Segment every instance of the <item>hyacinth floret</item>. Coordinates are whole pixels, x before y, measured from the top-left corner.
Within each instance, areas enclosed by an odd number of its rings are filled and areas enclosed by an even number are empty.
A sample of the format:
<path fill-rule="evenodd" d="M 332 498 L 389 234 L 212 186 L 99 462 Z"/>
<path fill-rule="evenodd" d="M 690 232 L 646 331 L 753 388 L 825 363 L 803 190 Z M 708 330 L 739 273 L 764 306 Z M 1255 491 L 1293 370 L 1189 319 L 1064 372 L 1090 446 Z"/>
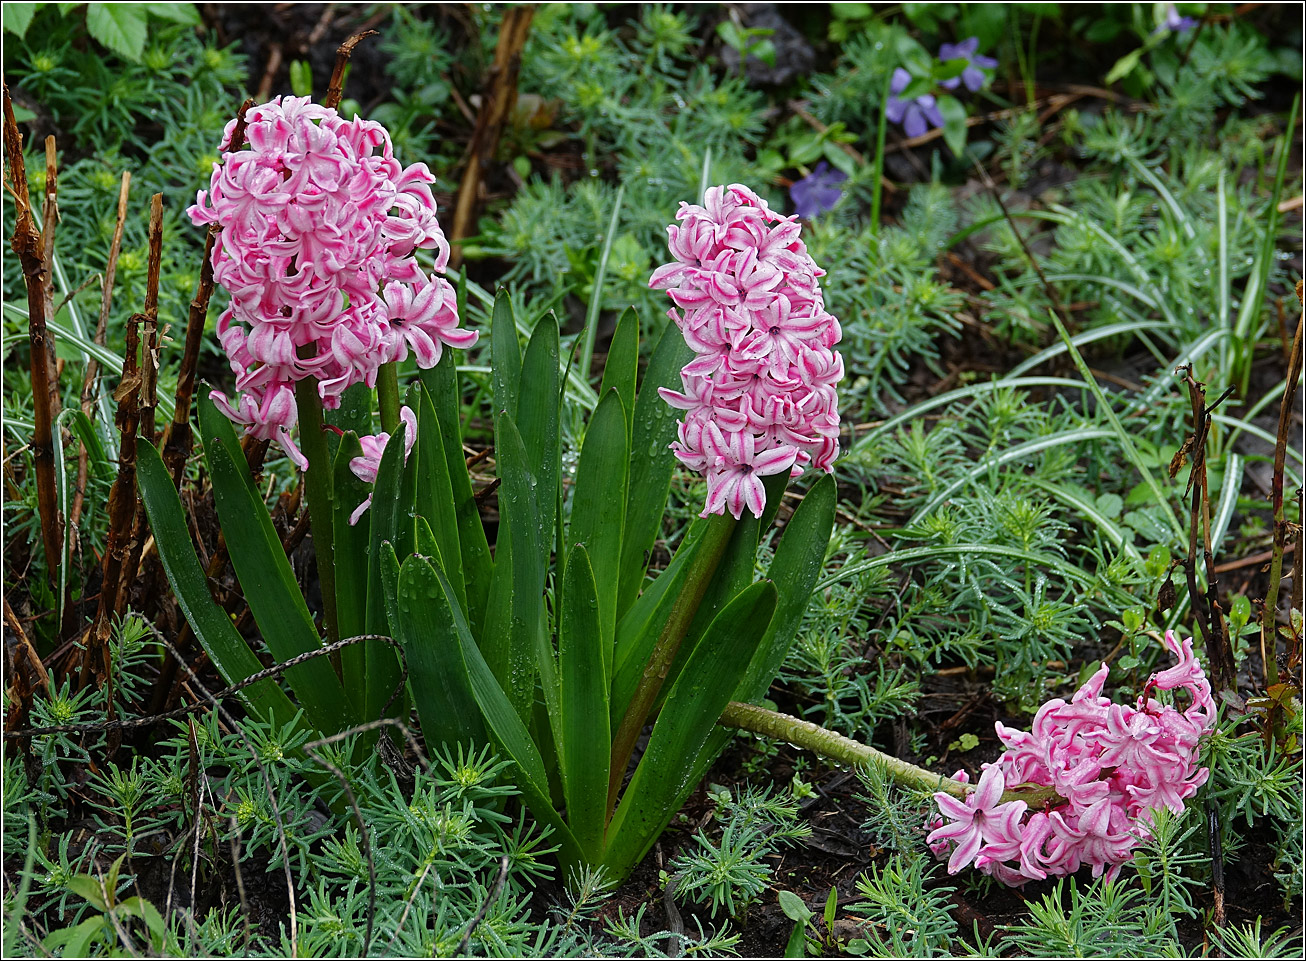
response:
<path fill-rule="evenodd" d="M 696 355 L 682 370 L 682 392 L 661 388 L 659 394 L 672 406 L 685 412 L 673 451 L 686 468 L 705 472 L 709 490 L 702 516 L 729 512 L 738 519 L 745 509 L 760 517 L 766 500 L 761 478 L 787 471 L 796 476 L 809 466 L 829 472 L 838 453 L 839 418 L 835 386 L 843 376 L 843 360 L 834 347 L 842 337 L 839 323 L 825 308 L 818 279 L 825 275 L 807 252 L 796 217 L 781 217 L 748 187 L 737 184 L 709 188 L 702 206 L 682 203 L 676 223 L 667 227 L 673 262 L 655 269 L 648 286 L 666 290 L 675 305 L 668 313 Z"/>
<path fill-rule="evenodd" d="M 995 725 L 1006 751 L 995 763 L 985 765 L 979 786 L 962 801 L 944 792 L 934 795 L 939 808 L 927 840 L 937 856 L 948 856 L 948 872 L 955 873 L 969 864 L 1011 886 L 1071 873 L 1088 864 L 1094 876 L 1114 877 L 1138 845 L 1150 838 L 1151 811 L 1164 807 L 1177 815 L 1209 775 L 1208 769 L 1198 766 L 1199 740 L 1213 726 L 1216 711 L 1209 683 L 1193 652 L 1192 638 L 1181 642 L 1167 630 L 1163 645 L 1179 659 L 1177 664 L 1152 676 L 1135 706 L 1117 704 L 1101 694 L 1109 671 L 1104 664 L 1075 694 L 1069 703 L 1059 697 L 1041 705 L 1028 732 Z M 1023 801 L 998 802 L 1005 790 L 1019 785 L 1051 787 L 1061 799 L 1044 809 L 1027 810 Z M 1190 703 L 1182 710 L 1151 697 L 1153 691 L 1186 690 Z"/>
<path fill-rule="evenodd" d="M 217 322 L 218 337 L 236 376 L 236 403 L 217 390 L 211 395 L 216 405 L 248 434 L 277 442 L 302 470 L 309 466 L 290 435 L 298 417 L 293 391 L 298 382 L 312 378 L 324 408 L 335 409 L 347 387 L 361 383 L 373 388 L 381 364 L 404 360 L 411 352 L 420 368 L 436 364 L 443 346 L 470 348 L 478 334 L 459 328 L 454 289 L 442 275 L 450 249 L 438 223 L 431 186 L 435 178 L 422 162 L 404 167 L 395 159 L 389 134 L 381 124 L 356 117 L 350 121 L 307 98 L 284 97 L 248 110 L 245 149 L 229 150 L 236 122 L 227 125 L 208 191 L 200 191 L 188 212 L 195 225 L 217 224 L 222 228 L 211 255 L 215 281 L 230 292 L 232 300 Z M 433 250 L 435 274 L 427 274 L 414 255 L 418 249 Z"/>

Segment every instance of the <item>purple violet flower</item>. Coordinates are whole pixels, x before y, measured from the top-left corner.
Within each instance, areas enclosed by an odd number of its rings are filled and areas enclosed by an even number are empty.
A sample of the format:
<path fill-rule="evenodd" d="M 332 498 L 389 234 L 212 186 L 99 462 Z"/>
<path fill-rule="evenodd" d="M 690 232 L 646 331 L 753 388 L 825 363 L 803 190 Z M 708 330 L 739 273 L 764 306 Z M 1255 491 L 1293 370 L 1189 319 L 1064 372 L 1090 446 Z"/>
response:
<path fill-rule="evenodd" d="M 996 59 L 978 54 L 979 37 L 971 37 L 956 44 L 945 43 L 939 48 L 938 59 L 944 61 L 963 59 L 969 63 L 960 75 L 940 82 L 940 86 L 949 90 L 956 89 L 962 82 L 970 92 L 977 92 L 988 79 L 982 70 L 995 68 L 999 65 Z"/>
<path fill-rule="evenodd" d="M 1164 23 L 1164 27 L 1174 33 L 1183 33 L 1193 28 L 1198 23 L 1195 18 L 1180 15 L 1174 3 L 1168 5 Z"/>
<path fill-rule="evenodd" d="M 896 96 L 905 90 L 912 81 L 912 77 L 906 69 L 900 67 L 895 69 L 891 79 L 890 89 L 891 95 L 886 104 L 885 110 L 887 118 L 892 122 L 900 124 L 909 138 L 920 137 L 932 127 L 941 129 L 944 125 L 944 120 L 936 105 L 934 95 L 926 94 L 904 102 Z"/>
<path fill-rule="evenodd" d="M 809 220 L 834 208 L 842 194 L 842 189 L 839 185 L 846 181 L 847 175 L 836 169 L 831 168 L 827 161 L 821 160 L 809 175 L 794 182 L 790 188 L 790 195 L 795 211 L 800 218 Z"/>

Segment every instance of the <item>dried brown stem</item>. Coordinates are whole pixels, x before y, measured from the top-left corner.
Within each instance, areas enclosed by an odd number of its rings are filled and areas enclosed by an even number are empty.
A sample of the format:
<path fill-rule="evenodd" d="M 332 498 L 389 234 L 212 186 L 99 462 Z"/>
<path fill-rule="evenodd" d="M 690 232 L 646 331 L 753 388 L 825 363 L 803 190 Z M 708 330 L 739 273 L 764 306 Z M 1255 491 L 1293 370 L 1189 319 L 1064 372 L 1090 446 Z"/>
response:
<path fill-rule="evenodd" d="M 494 157 L 503 127 L 510 117 L 517 95 L 517 83 L 522 51 L 525 45 L 534 11 L 530 4 L 507 8 L 504 13 L 494 57 L 487 80 L 487 87 L 468 148 L 467 162 L 459 188 L 450 239 L 452 245 L 450 265 L 455 268 L 460 266 L 462 258 L 461 241 L 471 234 L 482 182 L 488 165 Z"/>
<path fill-rule="evenodd" d="M 189 307 L 184 347 L 178 376 L 173 419 L 164 431 L 162 458 L 176 486 L 180 490 L 183 472 L 193 444 L 193 435 L 190 423 L 190 412 L 208 308 L 214 287 L 212 254 L 221 226 L 213 223 L 207 230 L 198 287 Z M 244 145 L 247 110 L 255 104 L 248 98 L 239 109 L 228 149 L 233 153 Z"/>
<path fill-rule="evenodd" d="M 115 396 L 117 411 L 115 421 L 120 433 L 118 471 L 108 502 L 108 529 L 99 602 L 95 619 L 87 634 L 82 655 L 82 684 L 92 672 L 100 684 L 108 678 L 108 641 L 120 594 L 126 593 L 121 589 L 122 574 L 129 557 L 136 506 L 136 446 L 139 417 L 137 403 L 140 384 L 137 356 L 142 315 L 137 313 L 131 316 L 126 327 L 123 370 Z"/>
<path fill-rule="evenodd" d="M 5 629 L 12 634 L 12 645 L 6 638 L 6 675 L 9 682 L 7 693 L 10 706 L 5 718 L 5 731 L 20 730 L 28 725 L 33 693 L 38 689 L 47 692 L 49 681 L 47 673 L 7 598 L 3 602 L 3 618 Z"/>
<path fill-rule="evenodd" d="M 104 346 L 106 339 L 107 322 L 110 311 L 117 264 L 120 253 L 130 187 L 131 173 L 124 170 L 119 194 L 116 221 L 103 277 L 101 306 L 93 339 L 95 343 Z M 69 526 L 75 537 L 84 502 L 88 468 L 86 448 L 82 444 L 79 455 L 77 482 Z M 87 363 L 80 399 L 81 409 L 88 418 L 92 418 L 95 396 L 98 390 L 99 362 L 92 356 Z"/>
<path fill-rule="evenodd" d="M 1274 521 L 1274 541 L 1267 593 L 1263 609 L 1261 640 L 1264 663 L 1264 678 L 1267 688 L 1271 682 L 1269 659 L 1273 659 L 1276 648 L 1276 626 L 1278 610 L 1278 599 L 1284 556 L 1291 526 L 1285 517 L 1283 488 L 1286 455 L 1295 409 L 1295 397 L 1303 363 L 1303 320 L 1299 319 L 1289 356 L 1289 365 L 1278 425 L 1271 490 L 1271 498 Z M 1299 280 L 1297 287 L 1298 296 L 1302 296 L 1302 286 Z M 1300 564 L 1300 550 L 1294 564 Z M 1295 590 L 1301 586 L 1294 580 Z"/>
<path fill-rule="evenodd" d="M 1212 554 L 1210 505 L 1206 457 L 1206 447 L 1212 422 L 1211 412 L 1233 392 L 1230 387 L 1211 405 L 1207 405 L 1204 385 L 1193 378 L 1191 368 L 1187 368 L 1185 375 L 1192 413 L 1192 431 L 1171 465 L 1172 477 L 1180 468 L 1184 451 L 1192 458 L 1186 494 L 1190 495 L 1190 520 L 1188 554 L 1184 566 L 1191 604 L 1205 645 L 1213 683 L 1216 691 L 1236 691 L 1236 667 L 1218 592 L 1218 579 Z M 1207 588 L 1204 596 L 1197 584 L 1197 560 L 1199 533 L 1201 537 L 1202 557 L 1207 575 Z"/>
<path fill-rule="evenodd" d="M 8 86 L 3 86 L 4 129 L 3 137 L 15 204 L 15 229 L 11 245 L 20 260 L 28 296 L 30 361 L 34 430 L 31 448 L 36 477 L 38 509 L 43 546 L 47 557 L 47 573 L 54 582 L 61 555 L 61 526 L 59 521 L 52 427 L 58 412 L 57 382 L 50 359 L 53 353 L 53 339 L 47 327 L 49 284 L 43 240 L 37 229 L 30 204 L 21 135 L 18 130 Z"/>
<path fill-rule="evenodd" d="M 343 88 L 345 72 L 354 49 L 362 40 L 370 36 L 379 35 L 376 30 L 365 30 L 346 39 L 337 50 L 337 57 L 326 95 L 321 104 L 332 109 L 338 107 L 343 95 Z"/>
<path fill-rule="evenodd" d="M 143 313 L 143 351 L 141 357 L 140 434 L 152 444 L 155 440 L 155 415 L 157 404 L 157 382 L 159 367 L 158 294 L 161 269 L 163 201 L 162 194 L 154 194 L 151 203 L 146 295 Z"/>

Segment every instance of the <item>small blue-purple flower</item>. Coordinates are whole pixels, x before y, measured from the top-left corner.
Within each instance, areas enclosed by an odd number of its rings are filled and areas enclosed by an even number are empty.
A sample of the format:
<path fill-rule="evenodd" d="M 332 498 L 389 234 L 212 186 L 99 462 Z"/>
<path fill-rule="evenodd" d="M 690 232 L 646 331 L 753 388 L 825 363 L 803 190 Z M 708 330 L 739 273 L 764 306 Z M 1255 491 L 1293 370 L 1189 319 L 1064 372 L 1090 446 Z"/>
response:
<path fill-rule="evenodd" d="M 933 95 L 924 94 L 911 100 L 901 100 L 896 95 L 904 91 L 913 79 L 906 69 L 900 67 L 895 69 L 891 79 L 890 89 L 891 95 L 886 104 L 885 110 L 888 120 L 901 125 L 908 137 L 913 138 L 924 135 L 931 127 L 941 128 L 944 126 L 944 120 L 937 106 Z"/>
<path fill-rule="evenodd" d="M 979 37 L 971 37 L 956 44 L 945 43 L 940 48 L 938 55 L 940 61 L 963 59 L 969 63 L 960 75 L 940 82 L 940 86 L 949 90 L 955 89 L 963 83 L 970 92 L 977 92 L 985 83 L 987 79 L 984 69 L 995 69 L 999 65 L 996 59 L 978 54 Z"/>
<path fill-rule="evenodd" d="M 790 188 L 790 195 L 795 211 L 800 218 L 809 220 L 834 208 L 843 193 L 840 186 L 848 177 L 843 172 L 833 168 L 823 159 L 809 175 L 794 182 Z"/>
<path fill-rule="evenodd" d="M 1163 27 L 1173 33 L 1183 33 L 1193 28 L 1198 23 L 1195 18 L 1180 15 L 1175 4 L 1168 4 Z M 1156 32 L 1163 28 L 1158 27 Z"/>

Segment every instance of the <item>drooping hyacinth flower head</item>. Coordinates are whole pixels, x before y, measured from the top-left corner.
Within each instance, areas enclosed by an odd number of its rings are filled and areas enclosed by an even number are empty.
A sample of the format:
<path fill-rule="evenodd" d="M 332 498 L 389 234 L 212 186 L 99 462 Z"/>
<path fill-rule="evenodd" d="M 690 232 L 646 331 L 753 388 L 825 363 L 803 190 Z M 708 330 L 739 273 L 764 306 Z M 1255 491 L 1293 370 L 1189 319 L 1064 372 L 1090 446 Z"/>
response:
<path fill-rule="evenodd" d="M 277 441 L 302 470 L 308 465 L 289 434 L 298 417 L 292 391 L 298 381 L 313 378 L 324 407 L 337 408 L 345 388 L 361 382 L 373 387 L 379 366 L 413 355 L 421 368 L 436 364 L 443 346 L 470 347 L 478 335 L 459 328 L 453 287 L 441 276 L 450 250 L 437 220 L 430 186 L 435 178 L 423 163 L 403 167 L 394 157 L 389 135 L 382 125 L 356 117 L 351 121 L 307 98 L 285 97 L 251 109 L 247 114 L 246 149 L 225 152 L 214 168 L 209 191 L 200 191 L 188 213 L 195 225 L 218 224 L 222 228 L 212 256 L 215 281 L 231 292 L 231 304 L 218 320 L 218 336 L 236 376 L 237 402 L 216 391 L 211 396 L 222 411 L 251 435 Z M 418 249 L 434 250 L 435 274 L 428 274 L 413 256 Z M 228 147 L 236 121 L 231 121 L 221 147 Z"/>
<path fill-rule="evenodd" d="M 1179 663 L 1152 676 L 1136 706 L 1117 704 L 1101 694 L 1108 670 L 1105 664 L 1076 692 L 1069 703 L 1058 697 L 1039 707 L 1029 733 L 995 725 L 1006 750 L 996 762 L 986 765 L 978 788 L 963 801 L 943 793 L 934 795 L 941 815 L 932 821 L 928 841 L 938 857 L 948 856 L 949 874 L 971 864 L 1010 886 L 1073 873 L 1088 864 L 1095 876 L 1115 876 L 1149 834 L 1152 811 L 1163 807 L 1178 815 L 1210 773 L 1198 764 L 1200 738 L 1213 726 L 1216 710 L 1208 681 L 1195 657 L 1191 638 L 1181 643 L 1168 630 L 1163 642 Z M 999 802 L 1004 790 L 1021 783 L 1051 787 L 1064 801 L 1044 810 L 1028 811 L 1024 801 Z M 1183 710 L 1152 697 L 1152 691 L 1187 691 L 1188 704 Z"/>
<path fill-rule="evenodd" d="M 685 413 L 673 451 L 686 468 L 705 472 L 709 491 L 702 516 L 729 512 L 738 519 L 745 508 L 760 517 L 766 499 L 761 477 L 787 471 L 797 475 L 808 465 L 829 472 L 838 453 L 839 418 L 835 386 L 843 376 L 843 360 L 834 347 L 842 337 L 838 322 L 825 308 L 818 279 L 824 274 L 807 252 L 796 217 L 779 216 L 748 186 L 710 187 L 701 206 L 684 203 L 668 231 L 673 262 L 655 269 L 648 286 L 667 290 L 675 306 L 668 313 L 697 355 L 682 371 L 683 392 L 660 389 L 661 397 Z"/>

